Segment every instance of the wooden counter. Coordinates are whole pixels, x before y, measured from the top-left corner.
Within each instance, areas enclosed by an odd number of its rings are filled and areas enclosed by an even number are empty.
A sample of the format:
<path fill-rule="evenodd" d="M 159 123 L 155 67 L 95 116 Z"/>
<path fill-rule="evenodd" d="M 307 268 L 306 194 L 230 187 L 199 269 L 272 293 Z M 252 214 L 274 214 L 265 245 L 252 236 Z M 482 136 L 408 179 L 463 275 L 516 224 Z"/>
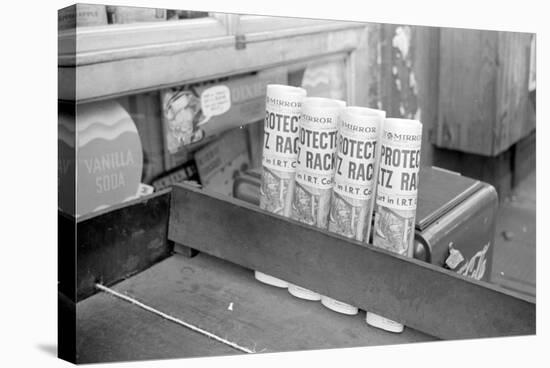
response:
<path fill-rule="evenodd" d="M 252 271 L 202 253 L 193 258 L 175 255 L 132 277 L 113 286 L 114 290 L 125 294 L 161 311 L 257 352 L 273 352 L 396 344 L 436 340 L 435 338 L 409 328 L 401 334 L 393 334 L 366 325 L 364 310 L 355 316 L 342 315 L 328 310 L 318 302 L 310 302 L 292 297 L 286 290 L 265 285 L 255 280 Z M 105 293 L 99 293 L 77 304 L 77 363 L 84 363 L 144 359 L 177 358 L 237 354 L 241 352 Z"/>

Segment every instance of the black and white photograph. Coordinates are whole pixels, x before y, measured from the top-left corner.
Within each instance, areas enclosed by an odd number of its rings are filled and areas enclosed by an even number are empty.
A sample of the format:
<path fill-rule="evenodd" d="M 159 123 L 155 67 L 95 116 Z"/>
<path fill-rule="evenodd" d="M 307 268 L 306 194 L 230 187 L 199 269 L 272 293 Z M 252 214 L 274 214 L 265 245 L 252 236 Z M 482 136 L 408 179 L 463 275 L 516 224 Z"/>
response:
<path fill-rule="evenodd" d="M 537 90 L 545 66 L 536 56 L 546 49 L 537 27 L 467 25 L 443 21 L 425 22 L 414 14 L 386 21 L 375 13 L 377 2 L 357 3 L 358 17 L 329 17 L 285 7 L 277 13 L 225 3 L 218 9 L 202 2 L 173 1 L 165 3 L 123 2 L 49 4 L 58 56 L 47 65 L 58 94 L 43 97 L 57 120 L 57 130 L 50 121 L 48 140 L 58 170 L 52 174 L 58 188 L 41 188 L 37 170 L 35 189 L 57 203 L 57 216 L 50 205 L 52 244 L 47 251 L 54 274 L 38 274 L 24 259 L 38 254 L 4 258 L 33 279 L 45 278 L 55 315 L 39 310 L 44 300 L 38 293 L 26 315 L 49 320 L 51 340 L 34 346 L 44 357 L 68 364 L 143 362 L 147 367 L 169 361 L 241 366 L 247 355 L 266 356 L 274 365 L 298 353 L 361 352 L 364 361 L 336 358 L 345 365 L 386 364 L 367 360 L 380 347 L 388 357 L 418 346 L 425 358 L 411 357 L 411 364 L 490 365 L 485 359 L 499 350 L 527 366 L 536 365 L 545 311 L 541 306 L 540 262 L 544 241 L 537 238 L 537 128 L 546 122 L 537 121 Z M 18 197 L 29 236 L 33 236 L 35 196 Z M 40 115 L 31 105 L 22 114 Z M 328 10 L 342 6 L 333 2 L 322 6 Z M 495 6 L 486 19 L 500 15 Z M 39 165 L 37 147 L 32 166 Z M 496 345 L 484 352 L 484 343 Z M 545 146 L 539 129 L 539 145 Z"/>
<path fill-rule="evenodd" d="M 536 35 L 528 33 L 298 18 L 91 4 L 78 4 L 58 10 L 59 284 L 60 357 L 76 363 L 86 363 L 344 348 L 445 340 L 528 335 L 536 333 L 535 203 L 536 175 Z"/>

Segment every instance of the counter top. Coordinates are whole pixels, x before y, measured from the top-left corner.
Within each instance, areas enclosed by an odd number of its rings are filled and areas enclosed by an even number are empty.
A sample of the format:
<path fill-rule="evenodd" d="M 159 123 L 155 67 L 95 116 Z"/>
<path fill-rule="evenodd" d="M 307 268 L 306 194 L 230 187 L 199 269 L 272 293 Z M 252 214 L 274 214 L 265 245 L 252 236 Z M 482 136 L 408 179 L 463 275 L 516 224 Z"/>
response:
<path fill-rule="evenodd" d="M 195 257 L 189 258 L 176 254 L 140 273 L 115 285 L 113 289 L 156 309 L 256 352 L 272 352 L 369 346 L 431 341 L 435 338 L 409 328 L 399 335 L 371 327 L 366 324 L 364 310 L 354 316 L 342 315 L 327 309 L 318 302 L 305 301 L 291 296 L 286 290 L 263 284 L 254 279 L 253 271 L 202 253 Z M 77 363 L 125 360 L 175 358 L 237 354 L 241 352 L 113 296 L 101 292 L 77 304 Z"/>

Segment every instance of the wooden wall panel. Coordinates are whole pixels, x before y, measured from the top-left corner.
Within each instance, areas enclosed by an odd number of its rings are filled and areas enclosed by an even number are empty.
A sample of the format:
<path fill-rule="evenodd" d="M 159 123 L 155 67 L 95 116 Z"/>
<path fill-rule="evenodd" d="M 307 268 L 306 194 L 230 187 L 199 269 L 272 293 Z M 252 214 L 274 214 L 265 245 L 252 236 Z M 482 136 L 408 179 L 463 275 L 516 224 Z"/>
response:
<path fill-rule="evenodd" d="M 421 155 L 421 164 L 427 166 L 433 165 L 434 159 L 434 147 L 432 143 L 433 137 L 436 134 L 438 118 L 439 82 L 440 28 L 434 27 L 417 27 L 413 28 L 412 54 L 413 68 L 416 84 L 418 99 L 418 118 L 422 122 L 423 126 L 422 148 Z"/>
<path fill-rule="evenodd" d="M 487 156 L 498 156 L 534 130 L 535 122 L 532 106 L 529 105 L 528 88 L 530 53 L 532 34 L 522 33 L 442 28 L 441 33 L 440 48 L 441 54 L 440 59 L 439 108 L 438 129 L 433 141 L 438 147 Z"/>
<path fill-rule="evenodd" d="M 493 134 L 492 128 L 496 115 L 496 86 L 497 46 L 498 36 L 497 32 L 476 30 L 442 28 L 440 42 L 439 113 L 437 134 L 434 142 L 440 147 L 489 156 L 493 154 Z"/>
<path fill-rule="evenodd" d="M 521 139 L 527 136 L 535 127 L 535 121 L 529 115 L 528 85 L 530 54 L 531 34 L 524 33 L 498 32 L 498 68 L 496 84 L 497 88 L 497 117 L 494 138 L 494 153 L 502 152 Z"/>
<path fill-rule="evenodd" d="M 519 33 L 382 24 L 370 24 L 368 66 L 369 73 L 368 96 L 368 106 L 382 108 L 392 117 L 414 117 L 420 120 L 424 125 L 421 159 L 424 166 L 434 165 L 459 172 L 493 184 L 502 196 L 508 194 L 516 181 L 512 181 L 514 166 L 510 150 L 523 138 L 533 133 L 535 126 L 535 106 L 528 96 L 527 86 L 530 58 L 529 54 L 532 35 Z M 403 40 L 408 41 L 405 55 L 403 54 Z"/>
<path fill-rule="evenodd" d="M 387 110 L 387 117 L 408 118 L 414 118 L 420 120 L 423 124 L 423 138 L 421 158 L 423 165 L 430 166 L 433 162 L 433 146 L 430 138 L 437 129 L 439 76 L 439 28 L 431 27 L 384 24 L 371 24 L 369 28 L 369 101 L 368 106 Z"/>

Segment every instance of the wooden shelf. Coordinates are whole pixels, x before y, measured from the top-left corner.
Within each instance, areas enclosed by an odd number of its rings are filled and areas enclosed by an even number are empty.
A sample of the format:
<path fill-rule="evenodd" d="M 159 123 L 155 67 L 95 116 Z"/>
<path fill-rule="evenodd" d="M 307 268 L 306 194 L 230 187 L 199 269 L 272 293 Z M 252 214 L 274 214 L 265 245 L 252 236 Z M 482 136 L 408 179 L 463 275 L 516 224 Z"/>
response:
<path fill-rule="evenodd" d="M 84 102 L 121 96 L 203 80 L 264 69 L 335 54 L 344 54 L 350 57 L 350 68 L 364 67 L 364 63 L 355 63 L 355 53 L 365 49 L 367 26 L 362 23 L 342 22 L 284 18 L 264 22 L 263 29 L 261 19 L 245 17 L 242 23 L 236 25 L 234 20 L 223 23 L 213 18 L 207 18 L 188 21 L 148 24 L 93 27 L 61 32 L 59 36 L 59 59 L 58 63 L 59 95 L 60 100 Z M 244 48 L 236 49 L 236 34 L 244 35 Z M 353 75 L 362 76 L 368 74 L 364 71 Z"/>
<path fill-rule="evenodd" d="M 203 254 L 193 258 L 175 255 L 160 262 L 148 269 L 114 286 L 116 291 L 130 296 L 156 309 L 258 352 L 276 352 L 302 350 L 357 347 L 432 341 L 437 339 L 410 328 L 398 335 L 366 325 L 364 311 L 354 316 L 342 315 L 329 310 L 319 303 L 298 299 L 290 295 L 287 290 L 269 286 L 256 281 L 252 271 L 220 259 Z M 77 310 L 77 329 L 78 363 L 87 363 L 125 360 L 178 358 L 240 354 L 238 351 L 109 295 L 99 293 L 79 303 Z M 232 302 L 232 310 L 227 309 Z"/>

